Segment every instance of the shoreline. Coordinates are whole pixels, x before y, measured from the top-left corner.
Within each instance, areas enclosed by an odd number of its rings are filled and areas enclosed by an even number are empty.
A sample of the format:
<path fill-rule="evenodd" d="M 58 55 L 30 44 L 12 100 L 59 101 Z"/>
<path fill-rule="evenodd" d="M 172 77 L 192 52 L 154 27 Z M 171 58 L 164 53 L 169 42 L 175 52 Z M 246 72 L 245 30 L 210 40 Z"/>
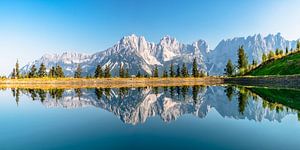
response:
<path fill-rule="evenodd" d="M 284 76 L 252 76 L 236 77 L 232 77 L 224 78 L 224 83 L 227 84 L 239 85 L 250 86 L 255 86 L 274 87 L 285 87 L 296 88 L 300 88 L 300 75 L 286 75 Z"/>
<path fill-rule="evenodd" d="M 188 78 L 96 78 L 98 79 L 92 78 L 88 79 L 84 78 L 47 78 L 13 79 L 4 79 L 0 80 L 0 88 L 34 88 L 38 89 L 39 88 L 95 88 L 99 87 L 104 88 L 109 88 L 132 87 L 147 87 L 152 86 L 150 87 L 169 86 L 181 86 L 204 85 L 218 85 L 224 83 L 224 78 L 218 77 L 208 77 L 196 78 L 190 77 Z"/>
<path fill-rule="evenodd" d="M 37 78 L 15 79 L 0 79 L 0 88 L 32 88 L 36 89 L 41 88 L 86 88 L 106 88 L 135 87 L 144 87 L 177 86 L 186 86 L 201 85 L 205 86 L 214 85 L 233 85 L 256 86 L 262 86 L 269 87 L 267 86 L 280 87 L 287 87 L 300 88 L 300 75 L 292 75 L 290 76 L 252 76 L 230 77 L 206 77 L 196 78 L 192 77 L 184 78 L 88 78 L 90 79 L 82 78 Z"/>

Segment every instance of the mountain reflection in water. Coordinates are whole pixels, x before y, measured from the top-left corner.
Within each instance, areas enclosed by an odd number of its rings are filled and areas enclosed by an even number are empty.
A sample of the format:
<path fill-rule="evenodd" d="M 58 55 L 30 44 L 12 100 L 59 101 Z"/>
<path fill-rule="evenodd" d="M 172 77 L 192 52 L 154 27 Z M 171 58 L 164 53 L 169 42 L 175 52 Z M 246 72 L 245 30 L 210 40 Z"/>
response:
<path fill-rule="evenodd" d="M 274 89 L 249 87 L 221 86 L 174 86 L 170 87 L 155 87 L 133 88 L 124 88 L 112 89 L 108 88 L 72 89 L 50 89 L 46 90 L 40 89 L 11 89 L 12 93 L 18 105 L 21 95 L 30 96 L 32 100 L 39 100 L 42 104 L 48 108 L 58 107 L 65 108 L 76 108 L 94 106 L 111 112 L 118 117 L 125 123 L 130 124 L 144 123 L 149 117 L 158 116 L 165 122 L 169 122 L 176 119 L 181 116 L 187 114 L 191 114 L 201 118 L 205 117 L 211 109 L 215 109 L 223 118 L 245 119 L 259 121 L 266 119 L 270 121 L 276 121 L 281 122 L 284 117 L 289 114 L 297 114 L 300 107 L 299 101 L 296 97 L 300 94 L 300 91 L 287 89 Z M 285 99 L 289 101 L 287 103 Z"/>

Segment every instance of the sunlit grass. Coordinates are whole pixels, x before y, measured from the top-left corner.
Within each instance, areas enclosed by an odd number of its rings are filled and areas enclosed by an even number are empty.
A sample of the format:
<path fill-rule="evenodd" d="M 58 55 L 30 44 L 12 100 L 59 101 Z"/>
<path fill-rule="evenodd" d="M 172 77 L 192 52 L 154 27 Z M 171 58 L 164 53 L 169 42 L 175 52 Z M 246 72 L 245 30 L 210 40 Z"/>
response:
<path fill-rule="evenodd" d="M 157 86 L 172 86 L 195 85 L 209 85 L 222 84 L 224 79 L 217 77 L 209 77 L 195 78 L 191 77 L 185 78 L 119 78 L 114 78 L 35 78 L 13 79 L 0 79 L 0 88 L 9 88 L 20 87 L 25 88 L 23 87 L 32 88 L 77 88 L 110 87 L 136 87 Z"/>
<path fill-rule="evenodd" d="M 256 76 L 275 75 L 299 75 L 300 73 L 300 54 L 299 52 L 295 52 L 285 56 L 277 56 L 273 59 L 266 62 L 260 65 L 254 69 L 250 71 L 247 75 Z"/>

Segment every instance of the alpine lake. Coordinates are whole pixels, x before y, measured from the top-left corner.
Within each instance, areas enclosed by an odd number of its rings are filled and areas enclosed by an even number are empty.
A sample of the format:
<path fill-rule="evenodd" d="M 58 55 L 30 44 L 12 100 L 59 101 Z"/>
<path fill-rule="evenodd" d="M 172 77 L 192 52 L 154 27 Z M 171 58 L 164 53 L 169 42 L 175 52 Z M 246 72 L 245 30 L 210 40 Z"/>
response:
<path fill-rule="evenodd" d="M 193 86 L 174 86 L 129 88 L 125 87 L 117 88 L 112 88 L 52 89 L 8 88 L 0 89 L 0 150 L 13 149 L 114 149 L 172 149 L 231 149 L 236 150 L 247 149 L 280 149 L 284 150 L 300 148 L 300 89 L 290 88 L 226 85 L 204 86 L 197 85 Z"/>

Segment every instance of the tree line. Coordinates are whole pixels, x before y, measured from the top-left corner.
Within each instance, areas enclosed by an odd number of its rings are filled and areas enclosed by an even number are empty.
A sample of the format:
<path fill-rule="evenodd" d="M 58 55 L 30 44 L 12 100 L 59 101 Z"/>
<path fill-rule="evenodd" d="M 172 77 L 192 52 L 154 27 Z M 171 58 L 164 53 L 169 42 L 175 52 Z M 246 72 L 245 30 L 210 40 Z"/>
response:
<path fill-rule="evenodd" d="M 252 63 L 249 64 L 247 54 L 246 54 L 244 49 L 243 46 L 240 46 L 237 51 L 238 60 L 237 61 L 237 65 L 235 66 L 230 58 L 229 60 L 228 60 L 224 70 L 224 74 L 228 76 L 230 76 L 243 75 L 259 66 L 258 61 L 253 59 Z M 296 48 L 294 49 L 290 49 L 287 47 L 286 46 L 285 51 L 277 48 L 274 53 L 271 49 L 269 52 L 270 53 L 263 53 L 262 56 L 261 60 L 262 60 L 261 64 L 272 61 L 279 58 L 292 54 L 300 52 L 300 41 L 297 41 Z"/>
<path fill-rule="evenodd" d="M 54 67 L 54 66 L 49 69 L 49 72 L 47 72 L 47 69 L 43 62 L 38 69 L 35 65 L 32 65 L 29 72 L 24 74 L 21 74 L 19 69 L 19 65 L 18 61 L 17 61 L 13 70 L 11 74 L 11 78 L 15 79 L 24 78 L 42 78 L 46 77 L 55 78 L 61 78 L 65 77 L 63 70 L 63 68 L 61 66 L 57 65 Z"/>
<path fill-rule="evenodd" d="M 64 78 L 65 76 L 63 69 L 60 65 L 52 66 L 47 72 L 47 69 L 44 63 L 41 63 L 39 67 L 35 66 L 37 65 L 32 65 L 29 70 L 29 72 L 24 74 L 20 73 L 19 64 L 19 62 L 17 61 L 13 70 L 11 74 L 11 78 L 15 79 L 24 78 L 47 78 L 45 77 L 52 78 Z M 203 77 L 207 76 L 207 73 L 203 70 L 198 67 L 197 59 L 195 57 L 193 60 L 192 66 L 192 70 L 191 75 L 189 72 L 186 64 L 184 63 L 180 66 L 178 63 L 176 70 L 173 63 L 171 63 L 168 69 L 164 69 L 162 73 L 162 76 L 159 75 L 159 70 L 157 64 L 152 71 L 152 77 L 164 77 L 162 78 L 171 77 Z M 112 77 L 111 70 L 111 66 L 106 64 L 104 68 L 103 69 L 101 65 L 97 65 L 94 72 L 94 75 L 89 74 L 84 77 L 89 78 L 108 78 Z M 125 68 L 123 64 L 120 64 L 119 69 L 119 73 L 118 77 L 123 78 L 128 78 L 130 77 L 129 68 Z M 80 64 L 79 64 L 76 69 L 74 73 L 74 78 L 83 78 L 83 70 Z M 133 76 L 136 77 L 151 77 L 147 74 L 143 74 L 139 71 L 137 71 L 137 74 Z"/>
<path fill-rule="evenodd" d="M 203 77 L 207 76 L 207 74 L 204 70 L 200 69 L 199 69 L 198 65 L 197 60 L 196 58 L 193 59 L 192 68 L 192 73 L 190 74 L 188 70 L 187 65 L 184 63 L 183 62 L 181 67 L 178 63 L 176 70 L 173 63 L 170 64 L 169 70 L 165 69 L 163 70 L 161 78 L 162 76 L 163 78 L 170 77 Z M 156 65 L 153 70 L 152 72 L 152 76 L 155 77 L 160 77 L 159 74 L 158 66 Z"/>

